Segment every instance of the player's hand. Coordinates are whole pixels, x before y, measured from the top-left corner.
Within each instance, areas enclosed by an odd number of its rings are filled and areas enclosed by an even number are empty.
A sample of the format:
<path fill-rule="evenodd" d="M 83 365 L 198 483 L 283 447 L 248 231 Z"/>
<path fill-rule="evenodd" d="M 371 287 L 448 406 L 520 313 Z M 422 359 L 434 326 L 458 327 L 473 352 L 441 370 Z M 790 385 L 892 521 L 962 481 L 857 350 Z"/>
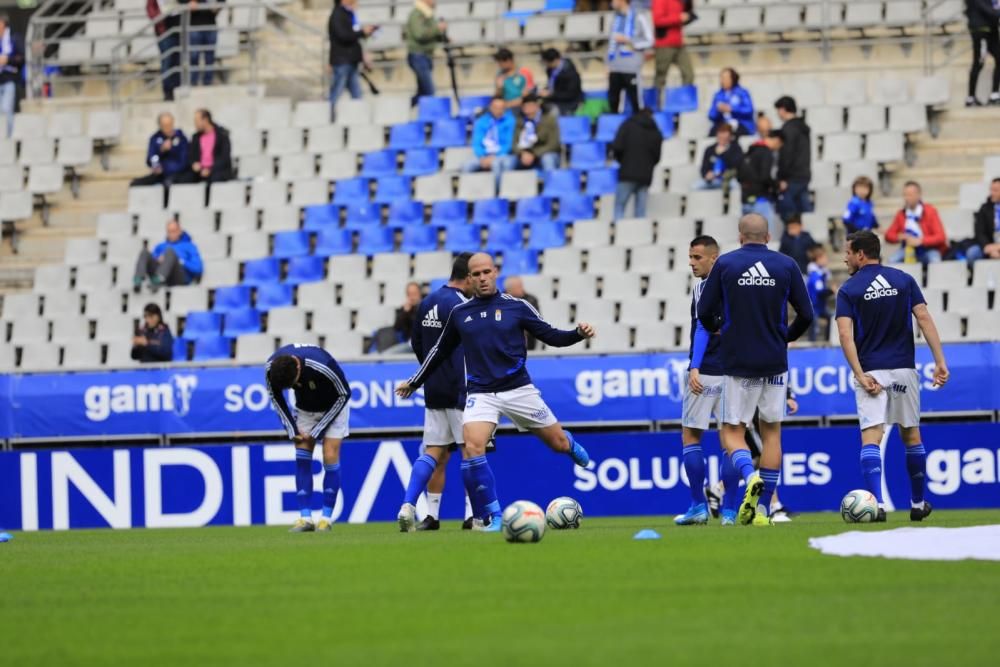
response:
<path fill-rule="evenodd" d="M 397 386 L 395 391 L 396 395 L 402 398 L 409 398 L 415 392 L 415 388 L 407 382 L 402 382 Z"/>
<path fill-rule="evenodd" d="M 856 378 L 860 386 L 871 396 L 876 396 L 882 389 L 881 385 L 869 374 L 864 374 L 861 376 Z"/>
<path fill-rule="evenodd" d="M 588 339 L 596 337 L 596 331 L 593 326 L 587 323 L 579 323 L 577 327 L 577 331 L 584 339 Z"/>
<path fill-rule="evenodd" d="M 949 370 L 945 364 L 940 364 L 935 367 L 933 379 L 933 386 L 935 388 L 944 386 L 947 382 L 950 376 Z"/>
<path fill-rule="evenodd" d="M 692 392 L 697 395 L 701 395 L 703 393 L 704 387 L 700 380 L 700 373 L 699 369 L 691 369 L 689 372 L 689 386 Z"/>
<path fill-rule="evenodd" d="M 789 398 L 786 402 L 787 408 L 787 412 L 789 415 L 793 415 L 797 413 L 799 409 L 798 402 L 793 398 Z"/>

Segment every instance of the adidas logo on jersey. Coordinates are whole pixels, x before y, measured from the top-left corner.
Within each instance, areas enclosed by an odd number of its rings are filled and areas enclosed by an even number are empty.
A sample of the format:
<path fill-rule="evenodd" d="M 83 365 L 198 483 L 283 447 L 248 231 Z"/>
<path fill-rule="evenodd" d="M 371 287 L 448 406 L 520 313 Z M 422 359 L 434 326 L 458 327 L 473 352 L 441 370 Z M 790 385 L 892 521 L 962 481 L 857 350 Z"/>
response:
<path fill-rule="evenodd" d="M 762 262 L 758 261 L 741 275 L 743 276 L 738 280 L 738 285 L 743 286 L 775 286 L 776 282 L 768 273 Z"/>
<path fill-rule="evenodd" d="M 443 325 L 438 316 L 438 305 L 434 305 L 426 314 L 422 322 L 422 327 L 433 328 L 442 328 Z"/>
<path fill-rule="evenodd" d="M 894 296 L 898 294 L 898 290 L 892 287 L 890 283 L 879 273 L 868 287 L 864 296 L 864 300 L 868 301 L 887 296 Z"/>

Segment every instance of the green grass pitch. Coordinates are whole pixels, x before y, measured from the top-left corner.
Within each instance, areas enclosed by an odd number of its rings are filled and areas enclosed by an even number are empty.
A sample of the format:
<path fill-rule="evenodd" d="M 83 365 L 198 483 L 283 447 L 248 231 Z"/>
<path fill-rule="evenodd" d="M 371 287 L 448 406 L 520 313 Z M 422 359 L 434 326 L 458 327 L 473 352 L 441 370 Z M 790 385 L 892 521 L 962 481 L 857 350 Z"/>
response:
<path fill-rule="evenodd" d="M 548 532 L 541 544 L 509 545 L 496 534 L 469 534 L 451 522 L 436 533 L 401 534 L 390 524 L 336 525 L 333 534 L 289 534 L 277 527 L 110 531 L 19 534 L 0 548 L 0 665 L 252 666 L 321 664 L 342 666 L 485 665 L 766 665 L 848 666 L 997 665 L 1000 652 L 1000 562 L 924 562 L 823 556 L 807 546 L 807 538 L 849 530 L 835 514 L 814 514 L 771 528 L 672 527 L 669 518 L 585 519 L 580 531 Z M 935 527 L 1000 523 L 1000 511 L 940 512 L 927 522 Z M 632 533 L 645 526 L 660 530 L 662 541 L 633 542 Z M 887 528 L 911 525 L 905 513 L 894 513 Z"/>

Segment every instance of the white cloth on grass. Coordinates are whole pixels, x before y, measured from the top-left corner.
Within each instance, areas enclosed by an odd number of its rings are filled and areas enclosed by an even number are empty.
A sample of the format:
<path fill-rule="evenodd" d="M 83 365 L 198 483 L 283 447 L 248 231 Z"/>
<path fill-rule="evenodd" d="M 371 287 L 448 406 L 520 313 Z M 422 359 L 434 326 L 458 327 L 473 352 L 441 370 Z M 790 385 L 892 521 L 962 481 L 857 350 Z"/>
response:
<path fill-rule="evenodd" d="M 827 555 L 848 556 L 865 556 L 917 560 L 963 560 L 968 559 L 1000 561 L 1000 525 L 956 528 L 913 527 L 873 532 L 853 531 L 837 535 L 809 539 L 809 545 Z"/>

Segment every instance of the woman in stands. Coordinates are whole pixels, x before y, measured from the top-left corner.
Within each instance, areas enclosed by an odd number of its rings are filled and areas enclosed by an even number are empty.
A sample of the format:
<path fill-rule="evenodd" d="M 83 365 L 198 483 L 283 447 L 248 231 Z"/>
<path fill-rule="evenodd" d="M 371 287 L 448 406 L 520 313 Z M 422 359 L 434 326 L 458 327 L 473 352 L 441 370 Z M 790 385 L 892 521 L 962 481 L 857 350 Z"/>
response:
<path fill-rule="evenodd" d="M 733 68 L 727 67 L 720 72 L 720 88 L 714 96 L 708 113 L 713 129 L 721 123 L 729 124 L 733 129 L 737 137 L 755 134 L 756 124 L 752 99 L 749 91 L 739 85 L 740 81 L 740 76 Z"/>
<path fill-rule="evenodd" d="M 173 337 L 169 328 L 163 320 L 161 309 L 156 303 L 149 303 L 144 307 L 143 318 L 143 326 L 135 333 L 131 355 L 132 359 L 145 363 L 168 362 L 173 360 Z"/>

